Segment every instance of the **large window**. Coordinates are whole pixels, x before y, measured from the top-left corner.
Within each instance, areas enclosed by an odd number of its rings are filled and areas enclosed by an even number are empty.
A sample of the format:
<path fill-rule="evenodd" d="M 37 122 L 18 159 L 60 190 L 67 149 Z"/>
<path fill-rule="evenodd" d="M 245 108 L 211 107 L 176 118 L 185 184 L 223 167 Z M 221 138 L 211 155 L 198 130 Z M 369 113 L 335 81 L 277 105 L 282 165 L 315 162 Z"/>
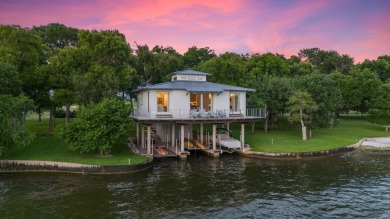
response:
<path fill-rule="evenodd" d="M 230 96 L 230 109 L 232 112 L 236 112 L 240 110 L 239 99 L 239 94 L 233 93 L 231 93 Z"/>
<path fill-rule="evenodd" d="M 157 111 L 160 112 L 168 112 L 169 106 L 168 104 L 169 100 L 168 102 L 169 93 L 167 92 L 157 92 L 157 109 L 158 107 Z"/>
<path fill-rule="evenodd" d="M 212 94 L 210 93 L 190 93 L 190 108 L 193 109 L 201 110 L 205 110 L 207 111 L 212 110 Z"/>

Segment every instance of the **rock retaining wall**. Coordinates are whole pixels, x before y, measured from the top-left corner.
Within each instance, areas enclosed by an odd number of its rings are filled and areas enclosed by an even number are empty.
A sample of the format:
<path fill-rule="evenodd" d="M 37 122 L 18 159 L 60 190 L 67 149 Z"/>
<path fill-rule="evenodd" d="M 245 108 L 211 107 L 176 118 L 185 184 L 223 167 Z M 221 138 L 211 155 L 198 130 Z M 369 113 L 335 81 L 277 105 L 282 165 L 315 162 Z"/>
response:
<path fill-rule="evenodd" d="M 42 161 L 20 160 L 0 160 L 0 172 L 66 172 L 86 174 L 107 174 L 128 173 L 141 171 L 152 167 L 153 160 L 149 159 L 148 161 L 140 164 L 132 165 L 110 166 L 87 165 L 63 162 Z"/>

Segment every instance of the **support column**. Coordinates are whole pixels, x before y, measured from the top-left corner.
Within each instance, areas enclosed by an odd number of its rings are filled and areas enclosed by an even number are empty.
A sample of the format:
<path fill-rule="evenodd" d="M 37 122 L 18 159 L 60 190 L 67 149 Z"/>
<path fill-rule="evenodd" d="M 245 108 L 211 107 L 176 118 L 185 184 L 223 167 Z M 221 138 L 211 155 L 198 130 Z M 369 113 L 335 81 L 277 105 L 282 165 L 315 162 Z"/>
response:
<path fill-rule="evenodd" d="M 200 141 L 203 145 L 204 144 L 203 140 L 204 134 L 203 136 L 204 128 L 203 123 L 201 123 L 200 126 Z"/>
<path fill-rule="evenodd" d="M 141 139 L 142 143 L 141 141 L 141 146 L 144 150 L 145 146 L 145 129 L 143 124 L 141 124 Z"/>
<path fill-rule="evenodd" d="M 172 126 L 171 131 L 172 129 L 171 136 L 172 134 L 171 139 L 171 143 L 174 148 L 175 146 L 175 142 L 176 144 L 175 137 L 175 124 L 173 123 L 170 125 Z"/>
<path fill-rule="evenodd" d="M 203 110 L 203 93 L 200 93 L 200 109 Z"/>
<path fill-rule="evenodd" d="M 212 126 L 212 135 L 213 141 L 212 139 L 213 145 L 213 149 L 215 152 L 216 148 L 216 126 L 214 123 Z"/>
<path fill-rule="evenodd" d="M 151 149 L 152 151 L 151 144 L 151 126 L 147 126 L 147 155 L 151 155 Z"/>
<path fill-rule="evenodd" d="M 245 124 L 243 123 L 241 123 L 241 140 L 240 138 L 241 142 L 241 149 L 243 152 L 245 141 L 244 143 L 245 135 Z"/>
<path fill-rule="evenodd" d="M 230 123 L 227 123 L 226 126 L 226 128 L 229 132 L 230 130 Z"/>
<path fill-rule="evenodd" d="M 139 130 L 140 132 L 139 127 L 139 122 L 136 122 L 136 145 L 138 146 L 140 142 L 140 135 Z"/>
<path fill-rule="evenodd" d="M 181 125 L 181 129 L 180 140 L 181 152 L 185 151 L 184 150 L 184 125 Z"/>

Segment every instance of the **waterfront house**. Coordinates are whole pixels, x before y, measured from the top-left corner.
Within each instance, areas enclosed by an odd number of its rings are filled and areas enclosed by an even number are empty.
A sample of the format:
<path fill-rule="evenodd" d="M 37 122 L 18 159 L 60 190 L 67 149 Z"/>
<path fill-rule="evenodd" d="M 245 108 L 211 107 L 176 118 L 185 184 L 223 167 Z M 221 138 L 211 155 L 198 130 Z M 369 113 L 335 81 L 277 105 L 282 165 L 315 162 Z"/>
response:
<path fill-rule="evenodd" d="M 254 92 L 254 89 L 208 82 L 206 77 L 211 74 L 192 70 L 184 70 L 171 73 L 171 81 L 163 83 L 147 85 L 136 90 L 137 96 L 137 106 L 132 117 L 137 123 L 137 143 L 142 148 L 146 148 L 146 154 L 151 155 L 156 138 L 160 142 L 165 142 L 168 147 L 178 146 L 178 154 L 185 154 L 185 139 L 193 139 L 192 124 L 200 124 L 200 130 L 196 137 L 201 143 L 209 144 L 209 141 L 205 142 L 204 139 L 205 134 L 203 128 L 203 124 L 212 124 L 212 132 L 210 133 L 214 140 L 211 141 L 213 151 L 218 151 L 215 142 L 215 134 L 217 125 L 223 125 L 228 127 L 231 122 L 241 123 L 241 139 L 242 147 L 244 147 L 244 123 L 253 122 L 263 119 L 265 116 L 265 109 L 247 109 L 246 104 L 246 96 L 247 92 Z"/>

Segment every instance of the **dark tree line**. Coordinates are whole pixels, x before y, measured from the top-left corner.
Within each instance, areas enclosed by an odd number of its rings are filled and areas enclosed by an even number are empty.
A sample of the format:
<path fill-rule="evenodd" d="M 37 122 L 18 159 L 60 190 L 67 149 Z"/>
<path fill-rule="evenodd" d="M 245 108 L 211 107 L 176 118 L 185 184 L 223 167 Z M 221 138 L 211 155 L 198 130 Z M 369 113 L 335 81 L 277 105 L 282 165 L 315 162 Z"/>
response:
<path fill-rule="evenodd" d="M 332 126 L 338 113 L 353 110 L 364 113 L 373 112 L 371 121 L 382 123 L 389 118 L 388 98 L 385 94 L 390 81 L 390 55 L 379 56 L 376 60 L 366 60 L 362 63 L 354 64 L 354 59 L 346 54 L 341 54 L 333 50 L 328 51 L 317 48 L 309 48 L 300 50 L 297 55 L 287 58 L 280 54 L 239 54 L 232 52 L 226 52 L 218 55 L 208 47 L 200 48 L 193 46 L 182 55 L 171 47 L 140 45 L 135 42 L 131 45 L 122 33 L 117 30 L 81 30 L 56 23 L 30 28 L 5 25 L 0 26 L 0 95 L 4 98 L 14 99 L 18 109 L 12 114 L 1 114 L 3 120 L 20 120 L 21 128 L 2 124 L 1 136 L 9 129 L 16 130 L 23 130 L 26 112 L 33 109 L 40 115 L 45 111 L 50 111 L 48 134 L 52 133 L 54 112 L 57 107 L 65 107 L 67 123 L 69 119 L 71 105 L 88 106 L 101 102 L 105 98 L 120 98 L 125 99 L 134 98 L 133 90 L 140 86 L 168 81 L 168 74 L 182 69 L 193 69 L 211 73 L 209 80 L 213 82 L 256 88 L 256 92 L 248 95 L 248 107 L 260 107 L 267 106 L 269 122 L 273 123 L 277 117 L 282 117 L 288 113 L 293 114 L 291 110 L 292 97 L 298 90 L 301 97 L 310 97 L 316 105 L 316 110 L 306 109 L 305 126 L 311 128 Z M 1 140 L 0 147 L 9 148 L 11 144 L 9 140 Z M 4 99 L 1 111 L 6 106 Z"/>

